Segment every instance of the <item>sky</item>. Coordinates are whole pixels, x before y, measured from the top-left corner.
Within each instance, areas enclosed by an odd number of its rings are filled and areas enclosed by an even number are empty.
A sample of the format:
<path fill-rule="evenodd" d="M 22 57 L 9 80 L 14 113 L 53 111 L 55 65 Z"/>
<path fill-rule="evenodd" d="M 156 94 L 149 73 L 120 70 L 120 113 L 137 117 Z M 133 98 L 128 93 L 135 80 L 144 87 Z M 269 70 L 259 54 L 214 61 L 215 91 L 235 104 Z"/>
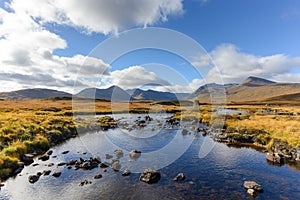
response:
<path fill-rule="evenodd" d="M 113 85 L 117 85 L 125 89 L 138 88 L 177 92 L 192 92 L 202 85 L 209 82 L 224 83 L 238 83 L 250 76 L 256 76 L 279 82 L 300 82 L 300 1 L 296 0 L 226 0 L 87 0 L 83 1 L 77 0 L 0 0 L 0 92 L 31 88 L 47 88 L 74 93 L 84 88 L 91 87 L 107 88 Z M 134 49 L 135 45 L 143 45 L 144 48 Z M 114 59 L 110 58 L 115 55 Z"/>

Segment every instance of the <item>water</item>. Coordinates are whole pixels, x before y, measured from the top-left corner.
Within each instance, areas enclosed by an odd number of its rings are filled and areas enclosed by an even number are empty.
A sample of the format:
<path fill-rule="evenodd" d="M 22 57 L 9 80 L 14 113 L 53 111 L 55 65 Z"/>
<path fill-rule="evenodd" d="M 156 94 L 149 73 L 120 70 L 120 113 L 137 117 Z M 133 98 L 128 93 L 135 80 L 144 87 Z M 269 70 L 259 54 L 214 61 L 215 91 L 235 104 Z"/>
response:
<path fill-rule="evenodd" d="M 249 148 L 238 148 L 230 147 L 217 142 L 211 152 L 206 157 L 199 159 L 198 154 L 204 138 L 199 134 L 193 133 L 186 135 L 182 135 L 179 129 L 167 127 L 160 131 L 152 129 L 158 121 L 154 120 L 146 128 L 130 131 L 117 129 L 104 132 L 90 133 L 74 138 L 59 146 L 53 148 L 56 157 L 44 162 L 35 160 L 40 165 L 33 167 L 32 165 L 25 167 L 21 174 L 8 180 L 0 192 L 0 199 L 70 199 L 74 200 L 81 199 L 250 199 L 242 185 L 245 180 L 254 180 L 263 186 L 265 191 L 255 199 L 300 199 L 300 172 L 286 165 L 279 167 L 270 165 L 266 162 L 265 154 Z M 104 155 L 108 153 L 112 155 L 115 149 L 123 149 L 125 156 L 119 159 L 123 169 L 128 168 L 133 172 L 139 172 L 144 168 L 149 167 L 158 169 L 162 176 L 161 180 L 156 184 L 149 185 L 139 181 L 140 173 L 133 173 L 127 177 L 123 177 L 120 172 L 115 172 L 109 167 L 105 173 L 101 168 L 86 171 L 80 170 L 68 169 L 64 166 L 57 166 L 47 167 L 49 163 L 57 163 L 81 157 L 86 158 L 95 155 L 99 155 L 102 161 L 106 161 Z M 47 169 L 54 171 L 61 171 L 62 175 L 58 178 L 51 176 L 41 176 L 39 181 L 33 184 L 28 183 L 28 176 Z M 131 149 L 137 149 L 142 151 L 141 157 L 135 161 L 131 160 L 128 154 Z M 177 183 L 172 180 L 180 171 L 186 175 L 186 180 Z M 79 183 L 86 179 L 93 183 L 80 187 Z M 100 172 L 104 177 L 96 180 L 92 178 Z M 66 150 L 70 150 L 69 154 L 60 154 Z M 159 120 L 163 122 L 163 116 L 158 116 Z M 133 123 L 136 118 L 134 117 L 129 121 Z M 138 134 L 143 134 L 140 139 Z"/>

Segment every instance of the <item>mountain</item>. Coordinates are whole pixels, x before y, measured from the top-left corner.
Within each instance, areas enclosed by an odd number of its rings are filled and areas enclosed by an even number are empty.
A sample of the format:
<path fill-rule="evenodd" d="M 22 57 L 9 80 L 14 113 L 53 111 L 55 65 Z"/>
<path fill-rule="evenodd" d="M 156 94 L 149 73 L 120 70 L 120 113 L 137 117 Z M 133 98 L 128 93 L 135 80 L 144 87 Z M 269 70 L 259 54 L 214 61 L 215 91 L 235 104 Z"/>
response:
<path fill-rule="evenodd" d="M 75 97 L 88 98 L 92 98 L 106 100 L 111 101 L 127 101 L 131 99 L 131 96 L 125 91 L 119 87 L 117 86 L 112 86 L 106 89 L 88 88 L 83 90 L 74 96 L 77 96 Z"/>
<path fill-rule="evenodd" d="M 36 89 L 26 89 L 9 92 L 4 92 L 0 93 L 0 99 L 11 100 L 24 100 L 37 99 L 41 99 L 57 97 L 71 97 L 73 96 L 69 93 L 64 92 L 55 90 L 38 88 L 34 88 Z"/>
<path fill-rule="evenodd" d="M 255 102 L 268 102 L 272 101 L 275 102 L 283 101 L 283 99 L 290 101 L 295 100 L 300 96 L 294 94 L 300 93 L 300 83 L 279 83 L 264 79 L 256 77 L 249 77 L 241 83 L 237 85 L 231 85 L 230 87 L 224 86 L 226 93 L 226 98 L 228 103 L 243 103 L 250 102 L 248 103 Z M 222 86 L 215 87 L 218 84 L 211 84 L 207 86 L 201 86 L 198 90 L 197 97 L 200 101 L 205 102 L 210 102 L 210 94 L 216 92 L 216 93 L 222 91 Z M 208 92 L 208 89 L 205 90 L 204 88 L 211 88 L 211 93 Z"/>
<path fill-rule="evenodd" d="M 249 76 L 251 77 L 249 77 L 240 84 L 240 85 L 245 86 L 252 87 L 263 86 L 275 84 L 277 82 L 275 82 L 261 78 L 257 77 Z"/>
<path fill-rule="evenodd" d="M 210 83 L 199 87 L 193 94 L 197 95 L 204 94 L 211 92 L 216 92 L 226 89 L 233 87 L 239 84 L 223 84 L 225 85 L 213 83 Z"/>
<path fill-rule="evenodd" d="M 126 91 L 131 95 L 132 99 L 141 100 L 154 100 L 158 101 L 162 100 L 166 101 L 179 100 L 185 100 L 191 97 L 191 94 L 187 93 L 176 93 L 164 92 L 152 90 L 147 90 L 135 89 L 131 89 Z"/>

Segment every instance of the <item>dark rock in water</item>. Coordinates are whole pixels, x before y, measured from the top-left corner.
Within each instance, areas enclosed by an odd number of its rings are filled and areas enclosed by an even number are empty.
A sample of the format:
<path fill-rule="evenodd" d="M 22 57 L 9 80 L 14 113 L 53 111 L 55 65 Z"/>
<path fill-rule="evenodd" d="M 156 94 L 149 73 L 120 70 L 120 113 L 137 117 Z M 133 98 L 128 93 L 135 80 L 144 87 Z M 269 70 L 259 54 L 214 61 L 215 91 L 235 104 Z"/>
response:
<path fill-rule="evenodd" d="M 66 154 L 70 152 L 67 150 L 68 151 L 63 151 L 62 154 Z"/>
<path fill-rule="evenodd" d="M 76 161 L 77 160 L 71 160 L 67 163 L 65 164 L 68 166 L 70 166 L 75 165 Z"/>
<path fill-rule="evenodd" d="M 102 174 L 98 174 L 94 176 L 94 179 L 98 179 L 102 178 Z"/>
<path fill-rule="evenodd" d="M 51 170 L 44 170 L 43 173 L 44 176 L 46 176 L 50 174 L 51 172 Z"/>
<path fill-rule="evenodd" d="M 61 173 L 62 172 L 55 172 L 51 175 L 55 177 L 60 177 Z"/>
<path fill-rule="evenodd" d="M 272 163 L 281 165 L 284 164 L 284 156 L 278 153 L 267 153 L 266 158 L 268 161 Z"/>
<path fill-rule="evenodd" d="M 63 166 L 67 164 L 68 163 L 62 162 L 60 163 L 58 163 L 57 166 Z"/>
<path fill-rule="evenodd" d="M 114 158 L 113 157 L 113 156 L 109 154 L 105 154 L 105 158 L 108 159 Z"/>
<path fill-rule="evenodd" d="M 34 155 L 30 154 L 23 154 L 25 155 L 21 156 L 21 158 L 20 158 L 22 162 L 24 162 L 25 165 L 29 165 L 34 162 L 33 157 L 34 159 Z"/>
<path fill-rule="evenodd" d="M 52 156 L 52 158 L 57 158 L 57 156 Z"/>
<path fill-rule="evenodd" d="M 51 154 L 52 156 L 53 151 L 54 150 L 49 150 L 45 153 L 50 156 Z"/>
<path fill-rule="evenodd" d="M 105 168 L 109 167 L 110 164 L 106 162 L 100 164 L 100 168 Z"/>
<path fill-rule="evenodd" d="M 258 182 L 252 181 L 244 181 L 244 184 L 243 185 L 245 189 L 252 189 L 258 192 L 263 192 L 263 190 L 262 186 L 257 183 Z"/>
<path fill-rule="evenodd" d="M 122 176 L 129 176 L 131 173 L 131 171 L 127 169 L 123 171 Z"/>
<path fill-rule="evenodd" d="M 150 184 L 156 183 L 160 180 L 161 176 L 160 173 L 154 170 L 150 169 L 145 169 L 141 175 L 139 179 L 141 179 L 139 180 L 147 183 Z"/>
<path fill-rule="evenodd" d="M 46 166 L 50 167 L 54 165 L 54 163 L 50 163 Z"/>
<path fill-rule="evenodd" d="M 0 183 L 0 189 L 1 191 L 1 187 L 6 186 L 2 183 Z"/>
<path fill-rule="evenodd" d="M 12 175 L 16 175 L 20 173 L 21 173 L 21 172 L 24 168 L 24 163 L 22 162 L 18 162 L 18 166 L 12 173 Z"/>
<path fill-rule="evenodd" d="M 47 155 L 44 155 L 38 158 L 39 160 L 46 161 L 49 159 L 49 155 L 45 154 Z"/>
<path fill-rule="evenodd" d="M 42 172 L 37 172 L 37 175 L 40 176 L 42 175 Z"/>
<path fill-rule="evenodd" d="M 37 163 L 35 163 L 31 165 L 34 167 L 40 165 Z"/>
<path fill-rule="evenodd" d="M 82 152 L 83 155 L 87 154 L 87 152 Z"/>
<path fill-rule="evenodd" d="M 114 152 L 116 156 L 117 159 L 121 158 L 122 156 L 123 158 L 123 151 L 121 150 L 115 150 Z"/>
<path fill-rule="evenodd" d="M 119 171 L 121 168 L 121 164 L 118 162 L 114 162 L 112 165 L 112 169 L 115 171 Z"/>
<path fill-rule="evenodd" d="M 36 175 L 30 175 L 28 178 L 29 182 L 33 184 L 34 183 L 38 181 L 40 176 Z"/>
<path fill-rule="evenodd" d="M 152 121 L 153 119 L 148 115 L 143 118 L 147 121 Z"/>
<path fill-rule="evenodd" d="M 67 169 L 72 169 L 72 166 L 68 166 Z"/>
<path fill-rule="evenodd" d="M 89 184 L 93 183 L 92 182 L 88 180 L 86 180 L 82 181 L 79 185 L 79 186 L 83 186 Z"/>
<path fill-rule="evenodd" d="M 185 180 L 185 175 L 182 173 L 180 173 L 172 180 L 176 181 L 180 181 Z"/>
<path fill-rule="evenodd" d="M 141 155 L 141 151 L 135 150 L 135 149 L 131 151 L 130 154 L 130 158 L 134 160 L 137 160 Z"/>

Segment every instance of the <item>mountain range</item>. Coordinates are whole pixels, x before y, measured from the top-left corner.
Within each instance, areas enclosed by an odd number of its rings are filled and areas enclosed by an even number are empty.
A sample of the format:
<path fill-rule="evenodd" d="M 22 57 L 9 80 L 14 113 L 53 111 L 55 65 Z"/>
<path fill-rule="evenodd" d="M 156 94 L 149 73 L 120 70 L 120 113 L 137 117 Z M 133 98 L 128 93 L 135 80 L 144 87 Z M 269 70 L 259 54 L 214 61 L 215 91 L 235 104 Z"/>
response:
<path fill-rule="evenodd" d="M 210 83 L 199 87 L 193 94 L 185 93 L 179 93 L 163 92 L 152 90 L 146 90 L 136 89 L 124 90 L 117 86 L 112 86 L 106 89 L 91 88 L 87 88 L 74 95 L 75 97 L 84 98 L 93 98 L 97 99 L 117 101 L 140 100 L 166 101 L 179 100 L 184 100 L 197 98 L 200 102 L 207 103 L 211 102 L 211 94 L 225 91 L 228 104 L 229 103 L 265 102 L 279 102 L 296 101 L 300 100 L 300 83 L 279 83 L 261 78 L 251 76 L 239 84 L 225 84 L 223 85 L 214 83 Z M 12 100 L 41 99 L 59 97 L 65 97 L 70 98 L 73 94 L 55 90 L 36 88 L 38 89 L 27 89 L 10 92 L 4 92 L 0 93 L 0 99 Z"/>

